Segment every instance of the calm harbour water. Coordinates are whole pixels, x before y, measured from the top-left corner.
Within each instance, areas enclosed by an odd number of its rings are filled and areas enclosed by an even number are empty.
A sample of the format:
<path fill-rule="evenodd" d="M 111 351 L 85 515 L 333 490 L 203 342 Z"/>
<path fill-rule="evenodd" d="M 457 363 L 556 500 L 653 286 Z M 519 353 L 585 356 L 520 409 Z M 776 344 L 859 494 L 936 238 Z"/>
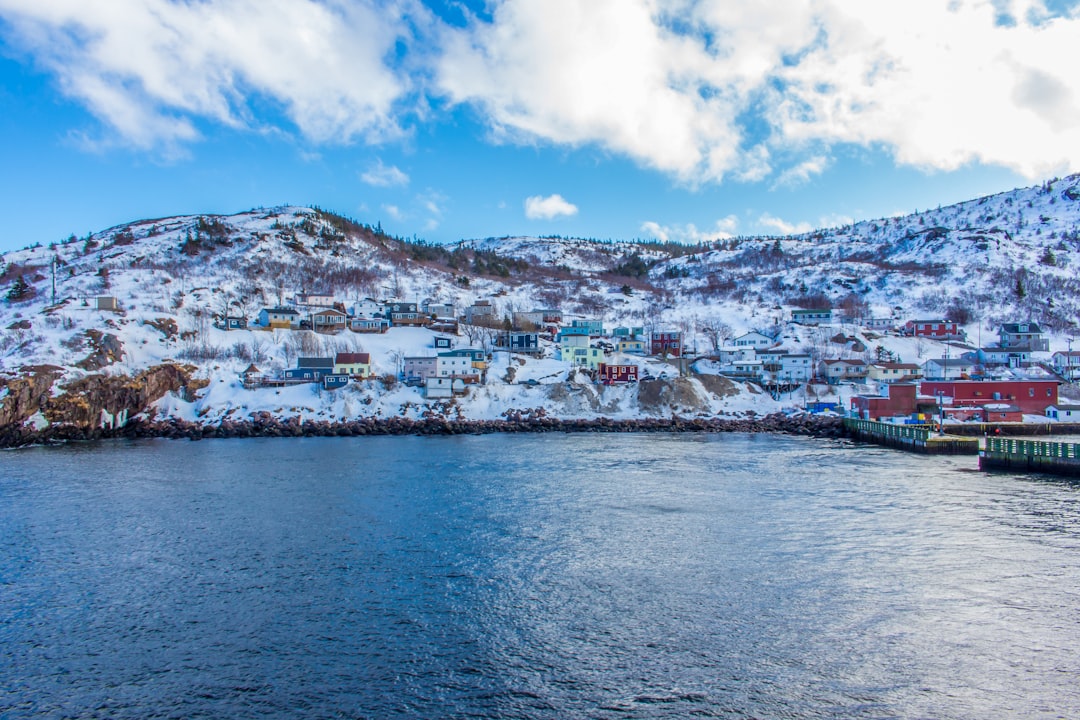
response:
<path fill-rule="evenodd" d="M 841 442 L 774 436 L 554 435 L 132 442 L 17 451 L 0 454 L 0 717 L 611 718 L 1076 718 L 1080 713 L 1080 485 L 1043 477 L 978 474 L 974 458 L 930 458 Z"/>

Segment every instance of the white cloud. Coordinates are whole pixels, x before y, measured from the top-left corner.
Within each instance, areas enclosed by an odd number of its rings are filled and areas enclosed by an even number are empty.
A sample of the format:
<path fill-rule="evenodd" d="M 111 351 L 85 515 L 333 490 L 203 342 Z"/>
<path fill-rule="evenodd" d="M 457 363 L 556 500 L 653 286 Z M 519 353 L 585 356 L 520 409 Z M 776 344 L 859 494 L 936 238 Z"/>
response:
<path fill-rule="evenodd" d="M 829 157 L 818 155 L 803 161 L 785 170 L 778 176 L 773 185 L 773 189 L 780 187 L 786 187 L 793 188 L 804 184 L 809 181 L 811 177 L 822 174 L 828 167 L 830 163 Z"/>
<path fill-rule="evenodd" d="M 661 225 L 654 221 L 647 221 L 642 224 L 641 231 L 650 237 L 663 242 L 697 243 L 704 242 L 709 242 L 731 238 L 738 226 L 738 218 L 734 215 L 730 215 L 715 222 L 715 230 L 709 231 L 699 230 L 694 223 L 673 226 Z"/>
<path fill-rule="evenodd" d="M 1072 71 L 1080 12 L 1051 17 L 1041 0 L 912 0 L 885 4 L 855 0 L 772 0 L 747 4 L 718 0 L 505 0 L 495 5 L 491 23 L 475 21 L 465 29 L 448 31 L 436 75 L 439 88 L 454 102 L 471 103 L 485 112 L 496 139 L 574 145 L 595 144 L 693 184 L 730 176 L 756 182 L 771 172 L 768 157 L 847 143 L 888 147 L 900 163 L 949 170 L 974 161 L 1005 166 L 1032 177 L 1080 168 L 1080 75 Z M 780 184 L 803 181 L 828 167 L 819 149 L 815 156 L 780 174 Z M 1015 23 L 999 24 L 997 6 L 1004 6 Z"/>
<path fill-rule="evenodd" d="M 390 204 L 383 204 L 382 209 L 395 220 L 400 220 L 404 219 L 404 214 L 398 206 Z"/>
<path fill-rule="evenodd" d="M 409 176 L 405 173 L 395 166 L 386 166 L 380 158 L 376 163 L 360 176 L 362 181 L 367 184 L 378 187 L 406 186 L 409 181 Z"/>
<path fill-rule="evenodd" d="M 402 116 L 437 122 L 442 99 L 479 109 L 495 141 L 599 147 L 692 185 L 732 178 L 753 183 L 772 177 L 776 186 L 802 182 L 826 170 L 831 148 L 842 143 L 889 149 L 899 163 L 948 171 L 973 162 L 1004 166 L 1031 177 L 1080 170 L 1080 74 L 1074 71 L 1080 11 L 1049 13 L 1044 0 L 910 0 L 901 3 L 852 0 L 508 0 L 484 3 L 490 14 L 468 17 L 464 27 L 443 26 L 415 0 L 0 0 L 4 46 L 27 55 L 56 76 L 61 92 L 86 106 L 117 137 L 138 148 L 176 150 L 196 140 L 204 122 L 262 131 L 288 125 L 314 143 L 378 142 L 401 136 Z"/>
<path fill-rule="evenodd" d="M 765 213 L 757 221 L 759 225 L 778 234 L 785 235 L 792 235 L 810 232 L 814 227 L 808 222 L 791 223 L 767 213 Z"/>
<path fill-rule="evenodd" d="M 578 207 L 568 202 L 560 194 L 554 194 L 547 197 L 532 196 L 525 199 L 525 216 L 530 219 L 552 219 L 559 217 L 577 215 Z"/>
<path fill-rule="evenodd" d="M 275 103 L 306 137 L 317 142 L 346 142 L 359 135 L 369 140 L 394 136 L 399 132 L 392 109 L 409 88 L 404 75 L 387 67 L 384 60 L 392 51 L 403 22 L 393 4 L 371 0 L 319 2 L 315 0 L 208 0 L 200 2 L 174 2 L 170 0 L 0 0 L 0 14 L 13 30 L 8 42 L 31 55 L 57 75 L 63 93 L 82 103 L 124 141 L 140 148 L 176 146 L 197 139 L 196 119 L 208 119 L 228 126 L 256 128 L 266 120 L 255 117 L 249 100 L 260 97 Z"/>

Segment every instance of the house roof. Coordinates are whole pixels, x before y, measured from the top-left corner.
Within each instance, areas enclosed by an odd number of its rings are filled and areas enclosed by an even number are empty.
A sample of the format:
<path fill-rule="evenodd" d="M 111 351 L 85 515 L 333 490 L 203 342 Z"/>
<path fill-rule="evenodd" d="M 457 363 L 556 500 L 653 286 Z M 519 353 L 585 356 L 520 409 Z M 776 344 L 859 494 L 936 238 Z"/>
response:
<path fill-rule="evenodd" d="M 268 313 L 273 314 L 296 315 L 300 315 L 296 310 L 292 308 L 282 307 L 273 307 L 271 308 L 263 308 Z"/>
<path fill-rule="evenodd" d="M 1052 405 L 1047 409 L 1052 408 L 1061 411 L 1080 412 L 1080 405 L 1060 404 L 1058 405 Z"/>
<path fill-rule="evenodd" d="M 855 366 L 865 366 L 866 364 L 864 361 L 852 359 L 827 359 L 822 362 L 827 365 L 832 365 L 843 364 Z"/>
<path fill-rule="evenodd" d="M 1006 347 L 988 347 L 980 348 L 980 352 L 987 353 L 1006 353 L 1010 354 L 1031 352 L 1029 346 L 1025 345 L 1016 345 L 1018 346 Z"/>
<path fill-rule="evenodd" d="M 1040 326 L 1036 323 L 1009 323 L 1001 325 L 1000 333 L 1019 334 L 1033 333 L 1040 334 L 1043 332 Z"/>
<path fill-rule="evenodd" d="M 297 360 L 297 368 L 318 369 L 324 368 L 327 369 L 332 369 L 334 365 L 334 358 L 310 357 L 299 357 Z"/>
<path fill-rule="evenodd" d="M 794 309 L 792 314 L 807 314 L 830 313 L 834 310 L 831 308 L 804 308 L 802 309 Z"/>
<path fill-rule="evenodd" d="M 888 362 L 884 363 L 874 363 L 873 366 L 884 369 L 891 370 L 919 370 L 920 366 L 916 364 L 906 363 L 895 363 Z"/>
<path fill-rule="evenodd" d="M 262 371 L 253 363 L 248 366 L 248 367 L 244 372 L 244 374 L 258 374 Z"/>
<path fill-rule="evenodd" d="M 340 352 L 336 354 L 335 365 L 370 364 L 370 353 L 356 353 Z"/>
<path fill-rule="evenodd" d="M 934 363 L 942 367 L 970 367 L 976 364 L 969 360 L 954 358 L 933 358 L 926 360 L 927 364 Z"/>
<path fill-rule="evenodd" d="M 343 317 L 347 315 L 345 312 L 335 308 L 323 308 L 314 313 L 316 315 L 326 315 L 331 314 L 338 315 Z"/>

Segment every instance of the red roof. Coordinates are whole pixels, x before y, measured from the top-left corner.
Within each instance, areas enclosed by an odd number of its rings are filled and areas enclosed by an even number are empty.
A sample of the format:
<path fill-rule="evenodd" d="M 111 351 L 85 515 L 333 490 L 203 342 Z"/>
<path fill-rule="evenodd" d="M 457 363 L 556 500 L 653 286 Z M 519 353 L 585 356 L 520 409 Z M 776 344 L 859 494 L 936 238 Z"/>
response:
<path fill-rule="evenodd" d="M 340 365 L 370 364 L 370 353 L 337 353 L 335 360 L 335 364 Z"/>

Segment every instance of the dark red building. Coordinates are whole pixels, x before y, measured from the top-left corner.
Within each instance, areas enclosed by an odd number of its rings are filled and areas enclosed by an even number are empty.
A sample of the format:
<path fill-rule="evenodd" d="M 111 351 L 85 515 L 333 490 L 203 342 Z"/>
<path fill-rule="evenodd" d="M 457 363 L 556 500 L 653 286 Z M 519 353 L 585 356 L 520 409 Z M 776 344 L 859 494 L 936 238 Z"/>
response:
<path fill-rule="evenodd" d="M 683 352 L 682 337 L 682 333 L 677 331 L 665 331 L 663 332 L 652 332 L 650 338 L 650 354 L 656 356 L 662 356 L 681 357 Z"/>
<path fill-rule="evenodd" d="M 601 363 L 598 367 L 600 382 L 605 385 L 619 384 L 637 382 L 638 380 L 638 367 L 635 365 L 621 365 Z"/>
<path fill-rule="evenodd" d="M 894 383 L 889 386 L 889 396 L 873 396 L 861 395 L 851 398 L 851 409 L 856 412 L 861 419 L 874 420 L 881 418 L 908 416 L 916 413 L 917 403 L 917 385 L 908 383 Z"/>
<path fill-rule="evenodd" d="M 931 397 L 942 397 L 948 405 L 955 407 L 970 406 L 984 406 L 990 404 L 1007 404 L 1017 407 L 1022 413 L 1037 414 L 1044 414 L 1047 407 L 1058 403 L 1058 381 L 1048 380 L 980 381 L 962 380 L 960 381 L 924 381 L 921 385 L 921 394 Z"/>
<path fill-rule="evenodd" d="M 904 334 L 919 337 L 944 338 L 957 338 L 962 337 L 962 333 L 957 322 L 943 320 L 911 320 L 904 325 Z"/>

